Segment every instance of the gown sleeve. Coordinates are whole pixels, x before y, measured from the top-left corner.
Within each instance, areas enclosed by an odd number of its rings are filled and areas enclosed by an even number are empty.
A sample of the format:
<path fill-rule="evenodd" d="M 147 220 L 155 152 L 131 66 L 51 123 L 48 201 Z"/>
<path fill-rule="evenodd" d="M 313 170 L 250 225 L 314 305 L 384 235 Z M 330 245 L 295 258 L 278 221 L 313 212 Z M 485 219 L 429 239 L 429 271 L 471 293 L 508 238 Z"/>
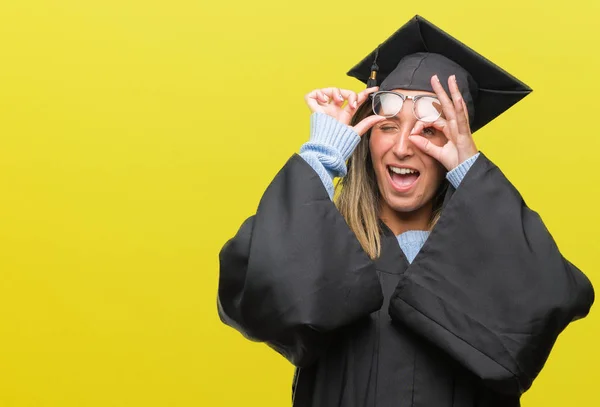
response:
<path fill-rule="evenodd" d="M 218 311 L 222 321 L 240 332 L 249 340 L 265 342 L 299 368 L 312 364 L 327 346 L 336 330 L 381 308 L 383 301 L 383 295 L 374 264 L 365 252 L 328 195 L 318 175 L 300 156 L 294 155 L 277 175 L 264 193 L 256 213 L 243 224 L 236 235 L 224 245 L 220 253 L 220 269 L 218 293 Z"/>
<path fill-rule="evenodd" d="M 440 218 L 420 252 L 404 274 L 391 299 L 389 311 L 391 317 L 428 339 L 482 379 L 486 385 L 501 393 L 518 395 L 528 389 L 542 368 L 560 332 L 571 322 L 587 315 L 594 300 L 594 292 L 590 282 L 583 273 L 561 255 L 552 237 L 537 213 L 528 208 L 520 195 L 497 167 L 481 154 L 451 198 L 447 199 Z"/>

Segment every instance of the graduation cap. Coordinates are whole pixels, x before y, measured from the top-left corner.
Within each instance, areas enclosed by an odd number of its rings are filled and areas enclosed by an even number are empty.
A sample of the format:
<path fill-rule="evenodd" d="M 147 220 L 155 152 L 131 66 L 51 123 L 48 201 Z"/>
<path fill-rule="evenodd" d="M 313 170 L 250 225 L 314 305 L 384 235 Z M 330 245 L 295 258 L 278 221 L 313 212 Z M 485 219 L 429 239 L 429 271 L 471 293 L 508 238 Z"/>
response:
<path fill-rule="evenodd" d="M 471 131 L 475 132 L 501 114 L 532 91 L 528 86 L 487 59 L 420 16 L 416 15 L 348 72 L 347 74 L 360 80 L 370 87 L 379 84 L 381 90 L 404 89 L 428 91 L 433 92 L 430 82 L 432 75 L 437 74 L 444 89 L 450 95 L 447 83 L 448 78 L 452 75 L 456 75 L 458 85 L 469 112 Z"/>

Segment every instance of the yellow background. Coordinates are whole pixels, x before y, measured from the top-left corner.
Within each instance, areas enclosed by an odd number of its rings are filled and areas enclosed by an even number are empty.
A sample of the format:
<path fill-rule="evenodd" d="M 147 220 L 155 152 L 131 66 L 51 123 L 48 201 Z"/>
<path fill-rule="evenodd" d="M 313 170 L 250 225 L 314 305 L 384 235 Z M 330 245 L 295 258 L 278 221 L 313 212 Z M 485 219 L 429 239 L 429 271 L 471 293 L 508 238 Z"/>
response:
<path fill-rule="evenodd" d="M 546 222 L 564 254 L 600 286 L 598 266 L 600 217 L 598 185 L 600 58 L 598 51 L 600 1 L 561 2 L 544 0 L 380 2 L 306 0 L 302 2 L 173 0 L 0 0 L 0 407 L 51 406 L 289 406 L 292 365 L 262 344 L 250 343 L 218 320 L 215 304 L 219 249 L 253 210 L 273 175 L 308 137 L 308 112 L 302 96 L 315 87 L 338 86 L 358 90 L 363 86 L 344 73 L 414 14 L 421 14 L 530 85 L 535 92 L 475 136 L 478 147 L 500 166 Z M 570 326 L 559 339 L 548 363 L 522 404 L 527 407 L 598 406 L 599 314 L 593 310 L 591 316 Z"/>

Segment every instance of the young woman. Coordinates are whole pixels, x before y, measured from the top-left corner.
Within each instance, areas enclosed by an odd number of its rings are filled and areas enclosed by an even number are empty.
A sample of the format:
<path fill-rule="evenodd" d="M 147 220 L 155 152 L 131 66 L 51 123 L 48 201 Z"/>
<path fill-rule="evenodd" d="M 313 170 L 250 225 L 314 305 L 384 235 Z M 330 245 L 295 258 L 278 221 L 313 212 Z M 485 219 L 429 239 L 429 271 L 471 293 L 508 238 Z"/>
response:
<path fill-rule="evenodd" d="M 292 157 L 267 188 L 255 216 L 248 219 L 221 252 L 218 306 L 221 319 L 250 339 L 267 343 L 297 366 L 292 398 L 295 407 L 364 407 L 413 406 L 417 407 L 518 406 L 520 395 L 529 388 L 545 362 L 559 333 L 572 321 L 587 314 L 595 296 L 587 278 L 562 256 L 538 215 L 528 208 L 502 172 L 477 149 L 471 134 L 521 98 L 523 89 L 490 89 L 488 79 L 494 76 L 482 66 L 489 63 L 420 17 L 416 17 L 361 63 L 384 76 L 380 87 L 371 87 L 359 93 L 335 88 L 317 89 L 306 96 L 311 115 L 311 137 L 298 154 Z M 342 177 L 340 194 L 333 203 L 333 177 Z M 409 44 L 416 36 L 420 42 L 430 39 L 423 52 Z M 515 79 L 496 67 L 497 83 Z M 398 52 L 400 42 L 407 49 Z"/>

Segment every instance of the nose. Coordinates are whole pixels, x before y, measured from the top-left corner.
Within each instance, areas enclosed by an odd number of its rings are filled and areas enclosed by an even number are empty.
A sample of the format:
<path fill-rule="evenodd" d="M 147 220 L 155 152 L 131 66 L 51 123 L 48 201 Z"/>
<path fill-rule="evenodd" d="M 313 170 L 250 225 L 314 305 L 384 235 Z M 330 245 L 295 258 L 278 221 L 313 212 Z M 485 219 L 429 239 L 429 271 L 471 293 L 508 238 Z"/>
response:
<path fill-rule="evenodd" d="M 409 103 L 405 103 L 401 111 L 398 115 L 400 118 L 400 128 L 396 136 L 395 143 L 393 147 L 393 153 L 400 159 L 404 159 L 413 155 L 415 146 L 412 143 L 409 138 L 410 133 L 416 124 L 417 120 L 412 113 L 411 106 L 405 106 Z"/>

